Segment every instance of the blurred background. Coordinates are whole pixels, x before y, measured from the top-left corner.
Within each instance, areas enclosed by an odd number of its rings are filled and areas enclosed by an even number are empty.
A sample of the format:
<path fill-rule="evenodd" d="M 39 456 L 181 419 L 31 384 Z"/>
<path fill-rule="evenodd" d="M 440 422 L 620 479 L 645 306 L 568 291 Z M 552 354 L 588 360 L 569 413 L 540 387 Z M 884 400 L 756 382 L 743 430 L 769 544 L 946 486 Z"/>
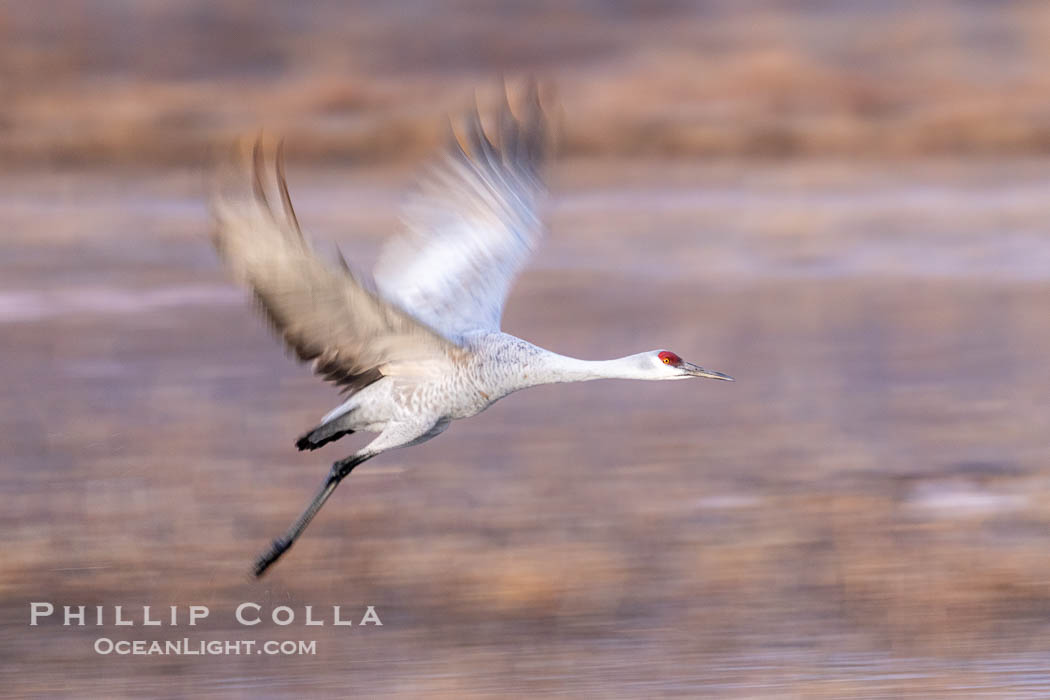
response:
<path fill-rule="evenodd" d="M 1037 697 L 1050 693 L 1050 412 L 1050 320 L 1050 6 L 1042 2 L 408 2 L 67 1 L 0 4 L 0 385 L 0 528 L 0 667 L 11 695 L 200 696 L 374 695 L 455 697 L 556 692 L 603 697 Z M 357 447 L 354 437 L 303 455 L 291 443 L 339 400 L 336 392 L 287 359 L 244 293 L 230 284 L 208 243 L 207 169 L 235 138 L 262 130 L 287 139 L 290 184 L 304 228 L 365 270 L 397 220 L 399 204 L 455 114 L 532 74 L 547 83 L 559 132 L 559 160 L 550 168 L 549 238 L 511 296 L 503 328 L 559 352 L 597 359 L 662 347 L 737 377 L 737 384 L 601 382 L 521 392 L 421 448 L 391 453 L 355 471 L 293 551 L 260 582 L 248 580 L 250 561 L 298 513 L 333 461 Z M 213 613 L 203 629 L 28 626 L 28 601 L 114 606 L 208 605 Z M 317 656 L 99 657 L 91 650 L 95 638 L 172 640 L 187 634 L 198 639 L 317 639 Z M 377 609 L 382 628 L 238 627 L 231 614 L 239 602 Z"/>

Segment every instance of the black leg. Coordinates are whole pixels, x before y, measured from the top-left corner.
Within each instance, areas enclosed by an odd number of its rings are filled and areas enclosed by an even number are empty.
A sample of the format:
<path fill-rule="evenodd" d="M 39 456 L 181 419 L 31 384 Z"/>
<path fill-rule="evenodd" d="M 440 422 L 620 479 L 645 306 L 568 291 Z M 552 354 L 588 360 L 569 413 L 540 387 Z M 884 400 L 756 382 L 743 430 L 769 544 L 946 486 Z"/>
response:
<path fill-rule="evenodd" d="M 304 511 L 281 537 L 275 539 L 268 550 L 256 560 L 254 567 L 254 576 L 260 577 L 286 550 L 290 548 L 305 529 L 338 485 L 354 468 L 374 455 L 366 453 L 352 456 L 334 463 L 321 488 Z"/>

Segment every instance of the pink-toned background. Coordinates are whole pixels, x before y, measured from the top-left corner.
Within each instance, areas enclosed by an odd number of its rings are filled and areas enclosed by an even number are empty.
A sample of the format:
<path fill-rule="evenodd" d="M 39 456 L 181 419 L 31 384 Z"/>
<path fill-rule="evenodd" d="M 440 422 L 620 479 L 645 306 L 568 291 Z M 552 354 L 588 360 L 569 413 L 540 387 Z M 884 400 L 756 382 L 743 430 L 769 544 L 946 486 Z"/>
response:
<path fill-rule="evenodd" d="M 1050 411 L 1050 158 L 1050 9 L 1043 3 L 546 2 L 524 7 L 478 3 L 51 2 L 0 6 L 0 486 L 4 543 L 0 567 L 0 663 L 7 695 L 88 697 L 485 696 L 560 693 L 598 697 L 848 697 L 1039 696 L 1050 692 Z M 207 242 L 206 168 L 233 138 L 263 130 L 287 137 L 290 185 L 305 227 L 365 269 L 390 230 L 415 171 L 440 142 L 446 118 L 530 74 L 544 79 L 559 127 L 561 159 L 551 168 L 550 238 L 511 296 L 504 328 L 560 352 L 598 358 L 662 347 L 737 377 L 739 382 L 599 383 L 524 391 L 422 447 L 389 454 L 354 473 L 293 551 L 260 583 L 246 577 L 252 558 L 301 508 L 332 461 L 352 449 L 351 438 L 312 455 L 294 452 L 293 439 L 336 402 L 338 395 L 285 357 L 244 294 L 229 284 Z M 31 600 L 77 605 L 209 605 L 213 615 L 202 629 L 28 626 Z M 317 639 L 317 656 L 98 657 L 95 638 L 171 640 L 191 633 L 206 639 Z M 382 628 L 238 627 L 231 613 L 239 602 L 378 608 Z"/>

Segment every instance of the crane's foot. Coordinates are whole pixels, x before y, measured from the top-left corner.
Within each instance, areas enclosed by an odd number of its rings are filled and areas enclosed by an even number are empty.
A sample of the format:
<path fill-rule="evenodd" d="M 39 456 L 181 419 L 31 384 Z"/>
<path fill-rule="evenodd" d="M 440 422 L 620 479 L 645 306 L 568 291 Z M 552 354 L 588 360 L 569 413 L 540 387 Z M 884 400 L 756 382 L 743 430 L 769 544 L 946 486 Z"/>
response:
<path fill-rule="evenodd" d="M 264 572 L 287 550 L 291 547 L 292 541 L 282 537 L 274 539 L 269 550 L 259 557 L 254 564 L 253 571 L 256 578 L 261 577 Z"/>

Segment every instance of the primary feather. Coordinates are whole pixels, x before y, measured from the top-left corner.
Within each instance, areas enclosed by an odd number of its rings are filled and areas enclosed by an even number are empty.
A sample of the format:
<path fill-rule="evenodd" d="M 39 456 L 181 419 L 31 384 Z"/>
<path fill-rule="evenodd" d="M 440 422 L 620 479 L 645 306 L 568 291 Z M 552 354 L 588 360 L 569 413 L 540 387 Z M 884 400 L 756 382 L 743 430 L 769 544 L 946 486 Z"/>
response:
<path fill-rule="evenodd" d="M 500 111 L 495 144 L 486 134 L 477 109 L 471 112 L 465 128 L 464 145 L 453 135 L 451 146 L 407 205 L 403 218 L 405 231 L 387 244 L 373 272 L 381 295 L 451 339 L 458 340 L 471 331 L 498 331 L 503 308 L 511 286 L 544 232 L 537 213 L 537 201 L 543 190 L 539 175 L 547 145 L 545 122 L 535 86 L 529 87 L 521 120 L 515 117 L 505 99 Z"/>
<path fill-rule="evenodd" d="M 353 393 L 389 374 L 397 373 L 399 367 L 445 359 L 461 350 L 454 342 L 429 328 L 403 310 L 385 302 L 359 282 L 347 269 L 334 267 L 316 255 L 302 235 L 292 209 L 279 156 L 273 173 L 280 195 L 281 206 L 276 212 L 270 205 L 263 178 L 269 174 L 258 142 L 253 150 L 251 191 L 232 195 L 228 190 L 215 199 L 214 207 L 217 220 L 213 241 L 235 277 L 252 289 L 265 315 L 300 361 L 313 361 L 315 371 Z"/>

